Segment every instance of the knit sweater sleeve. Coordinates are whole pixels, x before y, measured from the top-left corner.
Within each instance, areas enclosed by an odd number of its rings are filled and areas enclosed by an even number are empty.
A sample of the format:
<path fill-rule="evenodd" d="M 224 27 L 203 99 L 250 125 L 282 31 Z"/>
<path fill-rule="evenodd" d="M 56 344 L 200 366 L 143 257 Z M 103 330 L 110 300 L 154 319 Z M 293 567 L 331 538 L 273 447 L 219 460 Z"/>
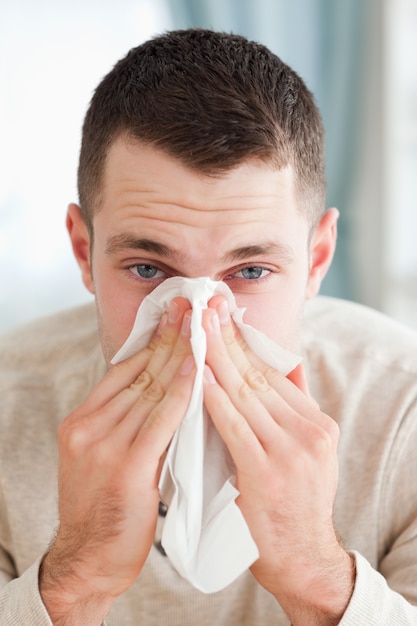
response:
<path fill-rule="evenodd" d="M 18 624 L 21 626 L 52 626 L 52 623 L 43 603 L 39 592 L 38 579 L 39 567 L 41 559 L 38 559 L 35 563 L 24 572 L 21 576 L 10 581 L 0 592 L 0 623 L 4 626 L 15 626 Z"/>
<path fill-rule="evenodd" d="M 390 588 L 385 578 L 371 566 L 365 558 L 358 553 L 352 552 L 356 562 L 356 582 L 354 592 L 348 607 L 338 626 L 357 626 L 364 623 L 368 626 L 417 626 L 417 607 L 412 605 L 400 594 Z"/>
<path fill-rule="evenodd" d="M 18 578 L 14 579 L 5 586 L 0 592 L 0 624 L 3 626 L 32 626 L 54 626 L 43 603 L 39 590 L 38 580 L 41 557 Z M 106 622 L 102 622 L 102 626 L 107 626 Z"/>

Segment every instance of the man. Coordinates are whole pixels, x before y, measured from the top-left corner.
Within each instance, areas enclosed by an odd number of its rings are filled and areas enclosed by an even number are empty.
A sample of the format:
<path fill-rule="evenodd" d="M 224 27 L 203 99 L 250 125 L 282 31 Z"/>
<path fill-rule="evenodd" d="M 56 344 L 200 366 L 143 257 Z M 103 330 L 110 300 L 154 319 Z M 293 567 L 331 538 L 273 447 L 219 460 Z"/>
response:
<path fill-rule="evenodd" d="M 237 36 L 197 30 L 167 33 L 130 51 L 99 84 L 85 118 L 79 168 L 79 205 L 70 205 L 66 223 L 85 286 L 95 295 L 102 359 L 91 306 L 68 312 L 8 334 L 3 341 L 0 532 L 2 592 L 0 614 L 1 624 L 109 625 L 158 624 L 291 624 L 298 625 L 417 624 L 417 501 L 415 444 L 417 432 L 416 336 L 379 315 L 356 305 L 318 298 L 304 306 L 318 292 L 335 248 L 337 210 L 323 211 L 325 194 L 322 124 L 312 97 L 298 76 L 264 47 Z M 159 500 L 158 481 L 165 452 L 186 411 L 196 373 L 190 346 L 190 304 L 183 298 L 175 298 L 146 349 L 112 367 L 110 361 L 130 333 L 139 305 L 152 290 L 170 276 L 209 277 L 228 284 L 239 306 L 246 307 L 245 321 L 291 351 L 303 353 L 304 361 L 287 378 L 265 365 L 244 343 L 232 323 L 225 297 L 215 296 L 202 316 L 208 342 L 203 396 L 206 408 L 236 464 L 237 502 L 261 555 L 252 567 L 227 588 L 212 595 L 202 594 L 181 578 L 155 544 Z"/>

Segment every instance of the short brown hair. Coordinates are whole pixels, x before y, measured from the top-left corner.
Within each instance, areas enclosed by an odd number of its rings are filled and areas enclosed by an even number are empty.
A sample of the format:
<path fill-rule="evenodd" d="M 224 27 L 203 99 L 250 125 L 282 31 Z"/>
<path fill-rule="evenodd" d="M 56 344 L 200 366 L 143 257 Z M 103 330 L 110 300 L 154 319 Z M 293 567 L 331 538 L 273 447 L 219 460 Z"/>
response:
<path fill-rule="evenodd" d="M 78 176 L 79 201 L 84 219 L 91 232 L 93 212 L 100 207 L 100 194 L 107 154 L 113 142 L 123 134 L 159 148 L 191 168 L 209 175 L 219 175 L 250 158 L 257 158 L 278 168 L 292 165 L 296 175 L 297 192 L 302 209 L 314 224 L 324 208 L 325 194 L 324 153 L 324 134 L 321 118 L 312 95 L 298 75 L 263 45 L 248 40 L 242 36 L 201 29 L 188 29 L 168 32 L 131 49 L 102 80 L 95 91 L 84 121 Z"/>

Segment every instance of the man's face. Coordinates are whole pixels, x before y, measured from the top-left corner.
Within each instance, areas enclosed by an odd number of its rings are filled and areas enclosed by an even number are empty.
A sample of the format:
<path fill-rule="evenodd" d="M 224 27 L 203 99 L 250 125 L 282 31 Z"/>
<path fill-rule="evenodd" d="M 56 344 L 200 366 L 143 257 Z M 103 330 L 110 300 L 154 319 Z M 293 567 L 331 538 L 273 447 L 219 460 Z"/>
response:
<path fill-rule="evenodd" d="M 165 279 L 173 276 L 196 277 L 208 276 L 215 280 L 224 281 L 234 293 L 238 306 L 247 308 L 243 319 L 289 350 L 296 350 L 304 300 L 317 290 L 322 276 L 311 278 L 315 257 L 309 244 L 310 224 L 297 208 L 293 171 L 290 167 L 278 171 L 258 161 L 250 161 L 219 177 L 208 177 L 186 168 L 177 161 L 154 148 L 119 139 L 110 150 L 105 172 L 101 207 L 93 219 L 94 242 L 91 258 L 85 252 L 81 264 L 85 285 L 95 293 L 104 353 L 108 362 L 125 341 L 130 332 L 139 306 L 144 298 Z M 76 232 L 83 228 L 73 228 L 79 218 L 74 205 L 70 231 L 77 257 Z"/>

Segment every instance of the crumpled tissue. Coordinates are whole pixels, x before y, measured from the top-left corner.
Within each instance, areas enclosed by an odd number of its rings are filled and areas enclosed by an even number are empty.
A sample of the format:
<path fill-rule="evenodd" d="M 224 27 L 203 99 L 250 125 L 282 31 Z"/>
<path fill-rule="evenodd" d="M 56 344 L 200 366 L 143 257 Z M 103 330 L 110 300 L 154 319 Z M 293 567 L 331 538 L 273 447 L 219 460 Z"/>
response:
<path fill-rule="evenodd" d="M 111 362 L 115 363 L 129 357 L 147 345 L 161 318 L 174 297 L 181 296 L 188 299 L 192 307 L 191 326 L 191 346 L 196 365 L 195 381 L 189 407 L 170 444 L 162 470 L 159 486 L 161 499 L 168 507 L 161 538 L 164 550 L 177 571 L 195 587 L 205 593 L 217 592 L 229 585 L 257 560 L 259 553 L 245 520 L 235 502 L 239 493 L 235 486 L 235 468 L 229 452 L 210 419 L 203 405 L 203 371 L 206 353 L 206 339 L 202 324 L 202 312 L 213 295 L 220 294 L 226 296 L 232 318 L 249 347 L 268 364 L 286 375 L 301 361 L 300 357 L 285 350 L 259 331 L 242 321 L 245 310 L 237 307 L 233 293 L 224 282 L 214 281 L 207 277 L 197 278 L 174 277 L 164 281 L 147 296 L 140 305 L 131 333 Z"/>

